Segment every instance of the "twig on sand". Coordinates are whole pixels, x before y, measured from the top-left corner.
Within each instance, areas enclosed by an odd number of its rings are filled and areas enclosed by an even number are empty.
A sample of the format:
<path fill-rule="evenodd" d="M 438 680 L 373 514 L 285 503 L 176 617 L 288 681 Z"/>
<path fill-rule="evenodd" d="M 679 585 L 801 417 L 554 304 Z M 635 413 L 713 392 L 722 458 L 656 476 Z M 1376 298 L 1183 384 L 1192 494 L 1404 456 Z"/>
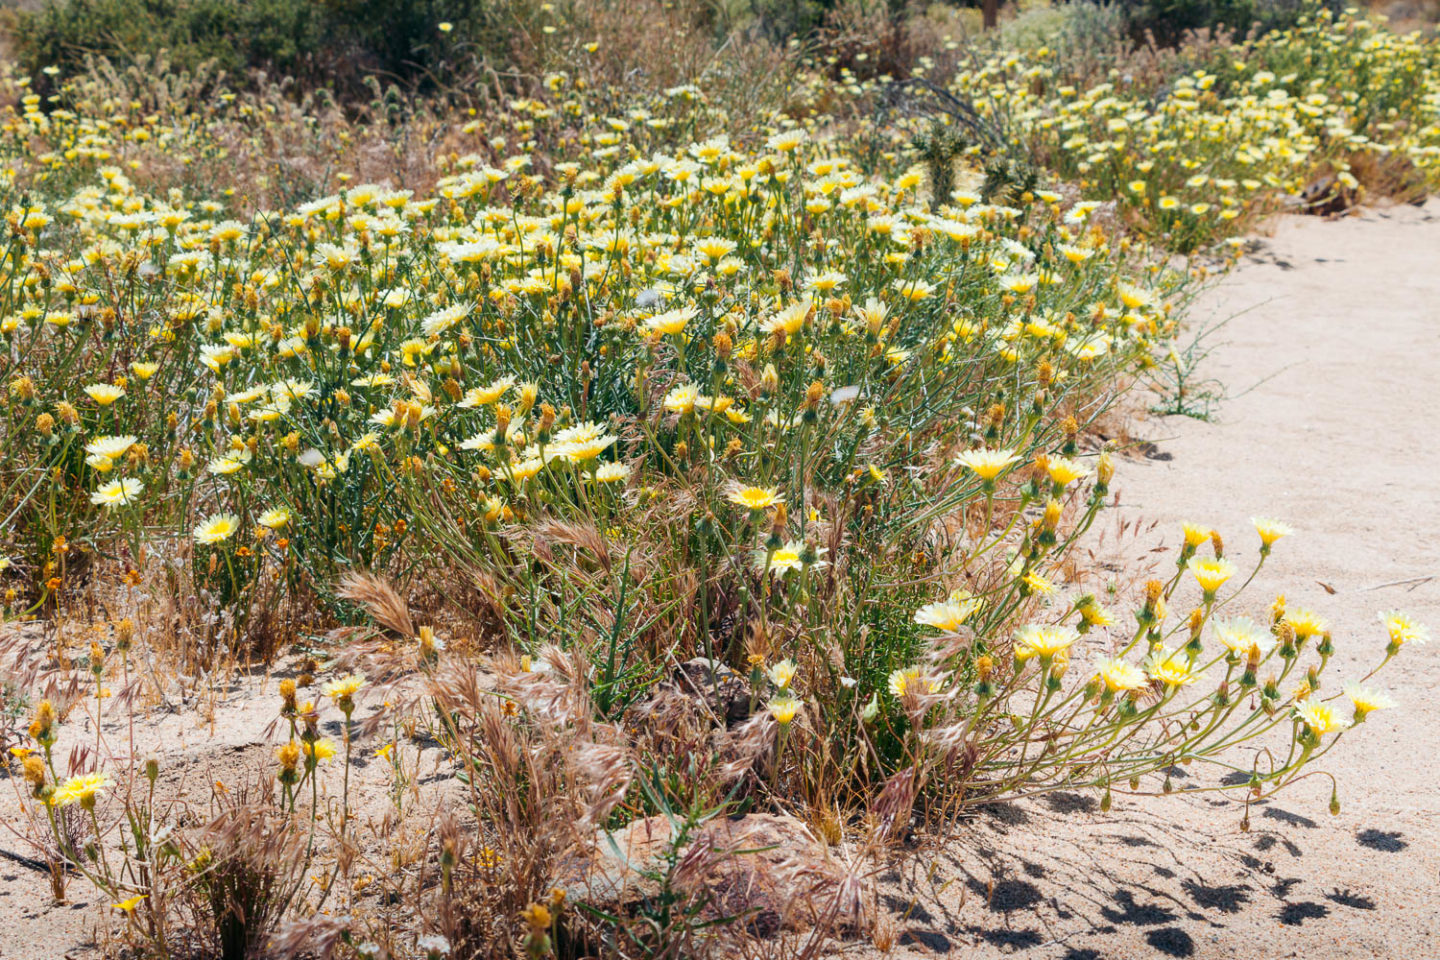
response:
<path fill-rule="evenodd" d="M 1396 586 L 1402 586 L 1409 585 L 1410 590 L 1435 579 L 1435 575 L 1428 575 L 1426 576 L 1416 577 L 1391 581 L 1367 587 L 1361 588 L 1361 592 L 1376 590 Z"/>

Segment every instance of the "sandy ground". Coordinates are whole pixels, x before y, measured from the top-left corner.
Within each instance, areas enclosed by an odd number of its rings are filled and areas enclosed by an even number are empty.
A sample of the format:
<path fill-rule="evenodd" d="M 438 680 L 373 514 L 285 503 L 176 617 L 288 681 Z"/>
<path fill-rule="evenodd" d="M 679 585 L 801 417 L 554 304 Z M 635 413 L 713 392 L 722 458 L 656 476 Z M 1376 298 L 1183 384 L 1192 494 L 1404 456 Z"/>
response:
<path fill-rule="evenodd" d="M 1259 614 L 1276 592 L 1329 618 L 1339 649 L 1328 677 L 1356 677 L 1376 662 L 1386 642 L 1376 612 L 1399 607 L 1440 628 L 1440 446 L 1432 392 L 1440 374 L 1440 213 L 1433 201 L 1428 209 L 1394 208 L 1336 222 L 1293 217 L 1195 307 L 1194 322 L 1231 317 L 1203 371 L 1224 383 L 1232 396 L 1209 423 L 1183 417 L 1152 417 L 1131 425 L 1131 432 L 1155 442 L 1159 459 L 1124 464 L 1116 475 L 1123 518 L 1161 525 L 1126 548 L 1136 563 L 1157 543 L 1176 544 L 1182 519 L 1221 529 L 1243 570 L 1257 547 L 1248 519 L 1260 514 L 1285 519 L 1298 533 L 1281 543 L 1250 592 Z M 1313 778 L 1252 813 L 1252 831 L 1240 831 L 1241 809 L 1206 795 L 1118 803 L 1106 816 L 1092 798 L 1066 794 L 994 808 L 945 850 L 889 882 L 891 907 L 907 918 L 895 956 L 1020 956 L 1030 960 L 1114 960 L 1151 957 L 1248 958 L 1426 958 L 1440 956 L 1440 721 L 1440 651 L 1433 645 L 1406 651 L 1377 681 L 1400 701 L 1400 709 L 1373 716 L 1325 760 L 1341 784 L 1342 813 L 1328 815 L 1329 781 Z"/>
<path fill-rule="evenodd" d="M 215 815 L 217 791 L 233 799 L 235 790 L 253 782 L 257 770 L 274 769 L 274 747 L 287 738 L 278 718 L 280 679 L 295 676 L 302 658 L 293 654 L 279 658 L 268 670 L 239 675 L 212 689 L 202 687 L 194 696 L 175 695 L 137 717 L 134 732 L 137 756 L 158 758 L 157 803 L 172 818 L 206 823 Z M 66 903 L 54 904 L 47 875 L 20 864 L 6 854 L 34 857 L 36 852 L 22 839 L 27 829 L 10 780 L 0 777 L 0 960 L 91 960 L 116 954 L 97 931 L 97 920 L 113 920 L 112 900 L 99 894 L 79 875 L 68 881 Z M 404 681 L 396 685 L 373 685 L 356 697 L 354 756 L 351 774 L 351 835 L 382 862 L 389 851 L 412 844 L 429 824 L 428 813 L 441 802 L 461 803 L 450 765 L 434 740 L 406 741 L 411 786 L 403 794 L 410 815 L 405 826 L 396 826 L 392 796 L 394 781 L 390 763 L 377 757 L 374 751 L 390 739 L 385 730 L 363 736 L 362 723 L 379 709 L 381 699 L 406 695 Z M 321 769 L 320 803 L 335 818 L 341 793 L 341 766 L 337 760 Z M 130 734 L 123 721 L 107 716 L 104 729 L 108 749 L 124 755 Z M 322 712 L 321 733 L 337 744 L 344 742 L 341 721 L 332 711 Z M 118 839 L 118 823 L 102 816 L 109 838 Z M 301 700 L 320 698 L 318 685 L 301 689 Z M 86 718 L 74 716 L 66 726 L 82 726 L 88 732 L 94 729 Z M 359 877 L 383 868 L 366 861 L 355 872 Z M 326 849 L 323 829 L 319 849 Z M 423 784 L 423 799 L 415 784 Z"/>
<path fill-rule="evenodd" d="M 1156 527 L 1121 548 L 1128 562 L 1144 563 L 1158 544 L 1174 545 L 1182 518 L 1225 531 L 1237 559 L 1254 555 L 1250 516 L 1273 514 L 1299 531 L 1280 545 L 1250 594 L 1259 613 L 1277 592 L 1330 618 L 1339 648 L 1331 676 L 1356 676 L 1378 659 L 1385 642 L 1376 611 L 1399 607 L 1440 631 L 1440 451 L 1430 395 L 1440 371 L 1440 211 L 1432 208 L 1373 211 L 1341 222 L 1287 219 L 1257 254 L 1207 294 L 1193 313 L 1197 321 L 1233 316 L 1203 372 L 1225 383 L 1232 395 L 1210 423 L 1182 417 L 1142 417 L 1129 431 L 1156 444 L 1148 459 L 1125 462 L 1116 480 L 1121 518 Z M 1240 808 L 1207 794 L 1122 802 L 1102 816 L 1093 797 L 1065 794 L 987 809 L 943 849 L 883 878 L 884 903 L 898 920 L 896 957 L 946 956 L 1084 960 L 1155 957 L 1250 958 L 1419 958 L 1440 956 L 1440 792 L 1435 785 L 1440 742 L 1440 648 L 1410 650 L 1382 679 L 1402 708 L 1374 716 L 1327 759 L 1341 784 L 1342 814 L 1328 815 L 1329 782 L 1315 778 L 1252 813 L 1252 830 L 1240 831 Z M 274 715 L 274 682 L 250 677 L 229 693 L 211 725 L 198 726 L 193 706 L 148 722 L 142 739 L 169 744 L 169 765 L 190 771 L 181 785 L 200 798 L 240 765 L 269 762 L 264 727 Z M 72 904 L 50 905 L 45 877 L 0 858 L 0 959 L 94 957 L 93 918 L 105 908 L 77 880 Z M 0 782 L 0 849 L 24 852 L 8 829 L 17 813 L 8 783 Z M 874 946 L 854 942 L 843 953 L 873 957 Z"/>

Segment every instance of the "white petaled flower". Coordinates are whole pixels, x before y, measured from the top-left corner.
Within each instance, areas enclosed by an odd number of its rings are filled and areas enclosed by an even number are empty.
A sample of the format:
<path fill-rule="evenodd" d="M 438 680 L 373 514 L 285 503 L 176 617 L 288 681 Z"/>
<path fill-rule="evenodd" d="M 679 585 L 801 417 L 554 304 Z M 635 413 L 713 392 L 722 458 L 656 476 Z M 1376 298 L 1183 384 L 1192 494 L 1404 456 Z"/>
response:
<path fill-rule="evenodd" d="M 90 496 L 91 503 L 112 510 L 121 506 L 127 506 L 134 502 L 143 491 L 144 485 L 140 480 L 133 478 L 123 478 L 103 484 Z"/>
<path fill-rule="evenodd" d="M 196 527 L 194 531 L 194 538 L 200 545 L 215 545 L 228 539 L 235 533 L 239 526 L 239 519 L 234 514 L 221 514 L 209 518 Z"/>
<path fill-rule="evenodd" d="M 267 511 L 259 517 L 258 522 L 261 526 L 274 530 L 280 530 L 289 524 L 291 517 L 289 510 L 283 507 L 278 507 Z"/>

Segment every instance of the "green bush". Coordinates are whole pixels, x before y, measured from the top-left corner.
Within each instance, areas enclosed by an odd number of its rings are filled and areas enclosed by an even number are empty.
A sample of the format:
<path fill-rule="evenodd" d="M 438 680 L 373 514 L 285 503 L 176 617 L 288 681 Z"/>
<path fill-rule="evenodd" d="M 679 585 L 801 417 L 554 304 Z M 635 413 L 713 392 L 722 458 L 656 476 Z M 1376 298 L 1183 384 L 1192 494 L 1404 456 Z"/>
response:
<path fill-rule="evenodd" d="M 95 54 L 123 60 L 166 48 L 176 68 L 192 70 L 203 61 L 214 60 L 222 68 L 235 73 L 251 66 L 270 65 L 286 72 L 304 72 L 305 62 L 320 49 L 324 34 L 325 8 L 305 0 L 145 0 L 53 0 L 38 11 L 19 13 L 15 39 L 21 65 L 35 72 L 44 66 L 79 67 L 86 55 Z"/>
<path fill-rule="evenodd" d="M 366 95 L 365 78 L 371 76 L 422 86 L 444 71 L 445 62 L 459 52 L 482 58 L 505 54 L 509 30 L 522 22 L 515 14 L 526 4 L 469 0 L 50 0 L 39 10 L 12 13 L 11 32 L 19 65 L 40 80 L 42 68 L 54 66 L 69 74 L 82 68 L 87 57 L 96 54 L 124 64 L 165 49 L 173 69 L 191 71 L 209 60 L 236 79 L 257 68 L 298 79 L 304 87 L 328 87 L 343 99 Z M 438 26 L 446 21 L 454 26 L 447 36 Z"/>
<path fill-rule="evenodd" d="M 1136 44 L 1152 42 L 1164 47 L 1177 47 L 1188 33 L 1204 31 L 1227 31 L 1238 38 L 1252 33 L 1261 34 L 1293 27 L 1303 15 L 1324 6 L 1338 13 L 1343 5 L 1328 0 L 1160 0 L 1118 0 L 1128 32 Z"/>

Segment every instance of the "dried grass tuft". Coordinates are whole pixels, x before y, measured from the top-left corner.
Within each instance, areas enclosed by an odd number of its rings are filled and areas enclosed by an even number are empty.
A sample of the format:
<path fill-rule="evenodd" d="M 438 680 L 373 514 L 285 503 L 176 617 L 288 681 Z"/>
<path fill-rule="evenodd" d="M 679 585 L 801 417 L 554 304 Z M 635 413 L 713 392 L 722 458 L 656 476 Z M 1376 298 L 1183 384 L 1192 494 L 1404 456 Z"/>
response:
<path fill-rule="evenodd" d="M 362 605 L 373 620 L 402 637 L 414 637 L 416 632 L 407 603 L 385 579 L 369 573 L 347 573 L 342 578 L 336 595 Z"/>

